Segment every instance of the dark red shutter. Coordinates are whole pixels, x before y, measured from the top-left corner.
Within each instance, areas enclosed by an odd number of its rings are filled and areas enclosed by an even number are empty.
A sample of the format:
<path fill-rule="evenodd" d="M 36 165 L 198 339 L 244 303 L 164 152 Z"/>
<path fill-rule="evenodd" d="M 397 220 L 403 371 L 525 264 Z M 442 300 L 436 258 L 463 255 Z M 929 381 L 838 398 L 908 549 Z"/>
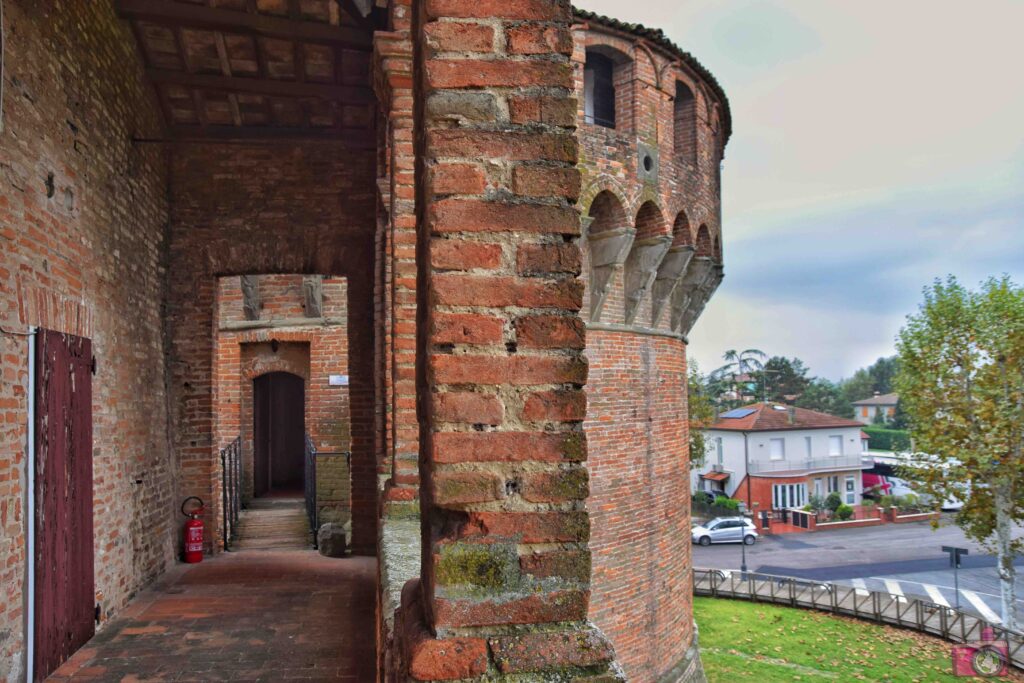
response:
<path fill-rule="evenodd" d="M 35 634 L 34 679 L 42 681 L 95 634 L 92 454 L 91 342 L 87 339 L 41 329 L 36 337 L 35 500 Z"/>

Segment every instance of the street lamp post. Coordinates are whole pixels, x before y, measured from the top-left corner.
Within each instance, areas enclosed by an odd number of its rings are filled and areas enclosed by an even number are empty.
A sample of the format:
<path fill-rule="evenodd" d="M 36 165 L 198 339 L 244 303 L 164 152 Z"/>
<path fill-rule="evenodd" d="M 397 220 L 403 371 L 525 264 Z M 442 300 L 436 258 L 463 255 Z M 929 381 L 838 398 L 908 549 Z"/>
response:
<path fill-rule="evenodd" d="M 969 549 L 950 546 L 942 546 L 942 551 L 948 553 L 950 557 L 950 564 L 954 572 L 954 585 L 956 605 L 956 609 L 960 611 L 960 598 L 958 578 L 958 570 L 960 566 L 961 557 L 969 554 Z"/>
<path fill-rule="evenodd" d="M 754 506 L 751 497 L 751 487 L 749 467 L 748 433 L 744 431 L 744 455 L 745 463 L 744 467 L 747 489 L 746 503 L 748 511 L 752 511 Z M 741 578 L 746 581 L 748 566 L 747 568 L 746 554 L 745 529 L 741 539 Z"/>

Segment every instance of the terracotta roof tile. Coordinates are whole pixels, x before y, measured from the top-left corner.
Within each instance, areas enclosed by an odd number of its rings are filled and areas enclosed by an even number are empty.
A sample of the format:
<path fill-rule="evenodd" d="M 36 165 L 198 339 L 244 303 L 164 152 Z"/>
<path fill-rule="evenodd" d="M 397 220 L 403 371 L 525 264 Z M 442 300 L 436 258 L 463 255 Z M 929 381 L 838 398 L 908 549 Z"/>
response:
<path fill-rule="evenodd" d="M 772 404 L 758 403 L 743 407 L 754 412 L 740 418 L 724 418 L 720 416 L 710 428 L 719 430 L 742 431 L 763 431 L 863 427 L 862 423 L 803 408 Z"/>
<path fill-rule="evenodd" d="M 897 393 L 889 393 L 874 396 L 863 400 L 853 402 L 853 405 L 858 406 L 869 406 L 878 405 L 885 406 L 896 405 L 899 397 Z"/>

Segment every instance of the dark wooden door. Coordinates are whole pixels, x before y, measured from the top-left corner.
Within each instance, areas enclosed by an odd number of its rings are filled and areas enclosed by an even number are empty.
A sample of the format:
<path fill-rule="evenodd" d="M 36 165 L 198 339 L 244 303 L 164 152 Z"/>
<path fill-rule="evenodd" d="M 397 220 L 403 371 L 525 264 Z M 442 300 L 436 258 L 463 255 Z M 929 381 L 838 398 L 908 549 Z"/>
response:
<path fill-rule="evenodd" d="M 299 376 L 283 372 L 276 372 L 257 377 L 254 381 L 254 495 L 259 496 L 277 492 L 302 492 L 304 480 L 304 380 Z"/>
<path fill-rule="evenodd" d="M 37 682 L 44 679 L 95 634 L 92 451 L 91 341 L 87 339 L 40 329 L 36 339 L 35 500 L 35 587 L 34 677 Z"/>

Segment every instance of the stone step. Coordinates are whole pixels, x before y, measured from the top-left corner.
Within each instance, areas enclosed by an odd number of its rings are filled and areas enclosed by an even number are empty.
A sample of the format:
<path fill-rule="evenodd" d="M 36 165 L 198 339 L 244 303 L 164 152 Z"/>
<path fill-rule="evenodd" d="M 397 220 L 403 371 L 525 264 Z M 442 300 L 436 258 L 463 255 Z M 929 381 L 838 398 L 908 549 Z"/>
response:
<path fill-rule="evenodd" d="M 248 507 L 240 515 L 238 526 L 238 536 L 234 543 L 234 548 L 250 550 L 303 549 L 312 547 L 312 537 L 303 499 L 285 499 L 265 498 L 252 500 Z"/>

